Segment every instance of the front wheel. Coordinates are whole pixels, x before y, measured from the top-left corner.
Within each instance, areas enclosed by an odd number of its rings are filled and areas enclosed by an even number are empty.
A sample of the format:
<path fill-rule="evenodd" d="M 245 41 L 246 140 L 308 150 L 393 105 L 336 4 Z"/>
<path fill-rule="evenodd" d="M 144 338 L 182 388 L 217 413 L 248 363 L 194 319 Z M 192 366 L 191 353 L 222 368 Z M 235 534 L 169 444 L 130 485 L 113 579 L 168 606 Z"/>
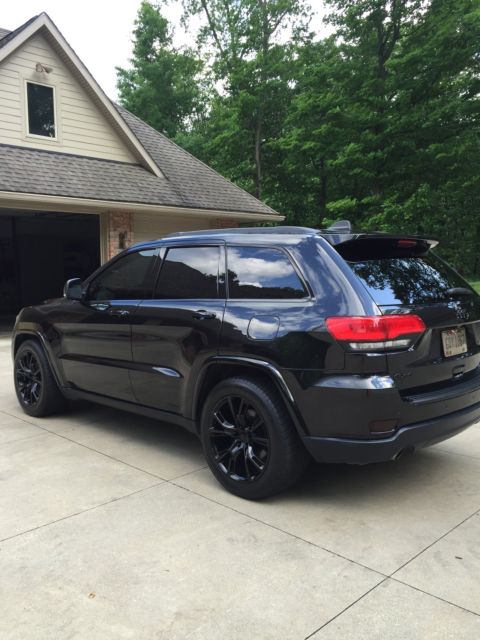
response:
<path fill-rule="evenodd" d="M 31 416 L 42 417 L 58 412 L 65 407 L 65 400 L 59 389 L 42 348 L 38 343 L 32 340 L 26 340 L 19 348 L 15 356 L 14 365 L 14 381 L 17 398 L 24 412 Z"/>
<path fill-rule="evenodd" d="M 303 446 L 282 400 L 273 386 L 262 381 L 241 377 L 224 380 L 214 388 L 206 401 L 201 420 L 201 436 L 204 452 L 208 465 L 219 482 L 232 493 L 248 499 L 262 499 L 283 491 L 294 484 L 299 478 L 308 464 L 309 456 Z"/>

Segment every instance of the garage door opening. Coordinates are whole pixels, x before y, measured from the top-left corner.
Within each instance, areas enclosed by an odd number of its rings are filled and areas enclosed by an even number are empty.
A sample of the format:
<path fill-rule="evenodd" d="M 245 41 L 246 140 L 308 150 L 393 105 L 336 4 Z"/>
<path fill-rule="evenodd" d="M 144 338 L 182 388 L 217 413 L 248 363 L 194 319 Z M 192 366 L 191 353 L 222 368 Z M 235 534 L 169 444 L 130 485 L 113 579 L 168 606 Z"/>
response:
<path fill-rule="evenodd" d="M 85 278 L 100 265 L 100 230 L 99 217 L 95 215 L 77 214 L 9 212 L 0 213 L 0 318 L 4 323 L 14 316 L 22 307 L 40 303 L 46 299 L 60 297 L 66 280 L 74 277 Z"/>

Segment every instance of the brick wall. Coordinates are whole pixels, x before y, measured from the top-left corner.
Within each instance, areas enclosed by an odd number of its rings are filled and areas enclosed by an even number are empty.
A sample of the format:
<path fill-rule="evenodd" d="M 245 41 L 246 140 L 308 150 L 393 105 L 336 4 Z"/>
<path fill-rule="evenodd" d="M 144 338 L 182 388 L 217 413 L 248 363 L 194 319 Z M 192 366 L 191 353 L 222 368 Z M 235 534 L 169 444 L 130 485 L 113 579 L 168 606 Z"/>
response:
<path fill-rule="evenodd" d="M 234 220 L 222 218 L 217 218 L 212 222 L 211 227 L 211 228 L 215 229 L 236 228 L 240 225 Z"/>
<path fill-rule="evenodd" d="M 127 212 L 117 213 L 110 212 L 106 214 L 106 230 L 107 252 L 107 259 L 110 259 L 129 246 L 134 243 L 133 215 Z"/>

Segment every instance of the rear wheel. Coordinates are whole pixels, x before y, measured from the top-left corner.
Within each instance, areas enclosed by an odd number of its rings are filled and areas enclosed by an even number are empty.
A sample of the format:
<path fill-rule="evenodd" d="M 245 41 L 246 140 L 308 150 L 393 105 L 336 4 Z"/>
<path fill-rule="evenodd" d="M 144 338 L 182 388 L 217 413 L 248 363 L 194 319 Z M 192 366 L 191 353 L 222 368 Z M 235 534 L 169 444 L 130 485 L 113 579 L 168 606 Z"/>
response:
<path fill-rule="evenodd" d="M 39 417 L 46 416 L 61 411 L 65 405 L 65 400 L 59 389 L 42 348 L 36 341 L 28 340 L 21 344 L 16 354 L 14 362 L 14 381 L 16 394 L 20 404 L 25 413 L 32 416 Z"/>
<path fill-rule="evenodd" d="M 209 395 L 202 414 L 201 427 L 201 437 L 205 456 L 211 470 L 219 482 L 232 493 L 248 499 L 262 499 L 283 491 L 295 483 L 307 466 L 309 457 L 300 440 L 289 415 L 275 388 L 264 382 L 242 377 L 235 377 L 218 384 Z"/>

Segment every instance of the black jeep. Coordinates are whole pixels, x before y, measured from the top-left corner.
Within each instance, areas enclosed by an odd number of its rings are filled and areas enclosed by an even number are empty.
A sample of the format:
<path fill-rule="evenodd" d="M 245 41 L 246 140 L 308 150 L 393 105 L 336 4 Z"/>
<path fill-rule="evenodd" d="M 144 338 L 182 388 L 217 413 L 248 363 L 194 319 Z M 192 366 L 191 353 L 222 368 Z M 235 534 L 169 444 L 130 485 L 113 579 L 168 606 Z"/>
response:
<path fill-rule="evenodd" d="M 15 389 L 22 407 L 28 415 L 43 416 L 59 410 L 67 399 L 83 398 L 173 422 L 200 436 L 207 461 L 216 478 L 230 491 L 246 498 L 260 499 L 289 487 L 300 475 L 311 457 L 320 462 L 366 463 L 386 460 L 452 436 L 480 418 L 480 299 L 468 283 L 431 251 L 435 241 L 413 236 L 352 232 L 349 223 L 338 223 L 326 231 L 294 227 L 252 228 L 174 234 L 160 240 L 134 246 L 105 264 L 84 282 L 67 281 L 63 298 L 20 311 L 13 335 Z"/>

